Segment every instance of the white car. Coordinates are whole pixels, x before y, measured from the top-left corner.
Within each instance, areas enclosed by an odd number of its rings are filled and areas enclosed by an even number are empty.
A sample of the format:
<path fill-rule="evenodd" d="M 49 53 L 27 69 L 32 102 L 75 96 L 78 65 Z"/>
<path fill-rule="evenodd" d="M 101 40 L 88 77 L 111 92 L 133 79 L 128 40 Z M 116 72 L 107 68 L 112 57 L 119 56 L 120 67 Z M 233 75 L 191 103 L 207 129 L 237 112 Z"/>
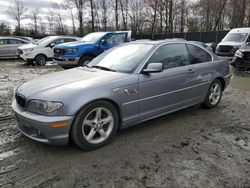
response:
<path fill-rule="evenodd" d="M 38 41 L 31 44 L 26 45 L 19 47 L 17 51 L 19 56 L 29 64 L 33 64 L 34 61 L 38 66 L 45 65 L 47 61 L 52 60 L 53 54 L 54 54 L 53 50 L 54 46 L 58 44 L 70 42 L 74 42 L 79 40 L 81 39 L 77 37 L 59 36 L 48 36 L 50 37 L 46 37 Z"/>

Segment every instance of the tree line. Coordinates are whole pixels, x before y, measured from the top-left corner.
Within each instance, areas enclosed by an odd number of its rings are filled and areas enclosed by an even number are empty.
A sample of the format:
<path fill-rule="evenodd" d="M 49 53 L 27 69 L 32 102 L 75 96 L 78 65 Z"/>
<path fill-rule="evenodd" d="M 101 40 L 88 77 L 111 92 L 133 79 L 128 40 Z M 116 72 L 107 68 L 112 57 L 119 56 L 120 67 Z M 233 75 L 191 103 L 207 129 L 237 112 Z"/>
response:
<path fill-rule="evenodd" d="M 155 34 L 164 34 L 182 32 L 211 31 L 228 29 L 238 27 L 250 27 L 250 0 L 197 0 L 193 1 L 183 0 L 66 0 L 62 3 L 52 3 L 48 11 L 45 16 L 38 8 L 29 10 L 22 0 L 13 0 L 11 4 L 6 11 L 7 15 L 16 22 L 14 34 L 32 36 L 59 34 L 75 35 L 82 36 L 87 33 L 97 31 L 124 30 L 132 30 L 134 35 L 140 35 L 144 34 L 151 35 L 153 39 Z M 2 23 L 0 26 L 0 34 L 10 34 L 10 29 L 7 25 Z M 22 21 L 27 18 L 28 13 L 31 24 L 27 25 L 22 25 Z"/>

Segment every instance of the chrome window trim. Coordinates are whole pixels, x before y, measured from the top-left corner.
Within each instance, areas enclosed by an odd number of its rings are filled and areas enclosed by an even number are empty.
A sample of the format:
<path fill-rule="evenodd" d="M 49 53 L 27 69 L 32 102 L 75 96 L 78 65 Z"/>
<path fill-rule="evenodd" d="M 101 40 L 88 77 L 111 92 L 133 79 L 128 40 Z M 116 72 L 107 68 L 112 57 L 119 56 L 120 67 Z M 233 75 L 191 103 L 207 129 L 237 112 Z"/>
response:
<path fill-rule="evenodd" d="M 134 72 L 140 74 L 142 73 L 144 68 L 148 61 L 152 56 L 156 50 L 157 50 L 161 47 L 165 45 L 176 44 L 183 44 L 187 47 L 186 48 L 188 47 L 185 45 L 189 44 L 193 45 L 202 49 L 207 52 L 210 56 L 211 58 L 211 62 L 214 62 L 214 56 L 206 49 L 201 46 L 197 45 L 198 44 L 189 43 L 188 41 L 186 42 L 170 41 L 172 42 L 168 42 L 160 44 L 153 50 L 143 63 L 140 64 L 142 65 L 140 65 L 136 68 L 140 70 Z M 187 48 L 187 51 L 190 57 L 190 54 Z M 189 65 L 193 65 L 195 64 L 191 64 Z M 204 63 L 206 63 L 205 61 Z M 189 66 L 188 64 L 187 66 Z"/>

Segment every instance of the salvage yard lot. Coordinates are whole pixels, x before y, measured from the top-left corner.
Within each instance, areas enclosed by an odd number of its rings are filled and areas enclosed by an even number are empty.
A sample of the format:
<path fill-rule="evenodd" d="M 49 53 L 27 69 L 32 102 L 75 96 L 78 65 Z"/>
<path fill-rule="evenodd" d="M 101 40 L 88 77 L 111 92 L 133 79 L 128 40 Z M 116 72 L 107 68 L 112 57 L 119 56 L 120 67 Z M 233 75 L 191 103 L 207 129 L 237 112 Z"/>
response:
<path fill-rule="evenodd" d="M 230 85 L 225 92 L 219 107 L 213 110 L 205 110 L 197 106 L 150 121 L 119 132 L 111 144 L 103 148 L 89 152 L 83 151 L 71 144 L 67 147 L 56 147 L 40 144 L 24 137 L 16 129 L 11 108 L 11 104 L 15 88 L 21 84 L 38 76 L 63 70 L 57 66 L 36 67 L 26 66 L 23 62 L 16 60 L 1 60 L 0 65 L 0 187 L 129 187 L 250 187 L 250 78 L 234 76 Z"/>

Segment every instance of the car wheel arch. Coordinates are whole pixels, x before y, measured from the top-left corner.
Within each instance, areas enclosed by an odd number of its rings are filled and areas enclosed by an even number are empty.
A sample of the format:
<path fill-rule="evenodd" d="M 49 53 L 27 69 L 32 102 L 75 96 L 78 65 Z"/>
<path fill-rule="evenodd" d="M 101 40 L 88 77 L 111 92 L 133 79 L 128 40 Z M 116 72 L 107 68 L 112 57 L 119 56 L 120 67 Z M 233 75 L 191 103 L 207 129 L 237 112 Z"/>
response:
<path fill-rule="evenodd" d="M 41 53 L 40 53 L 36 55 L 34 59 L 35 59 L 40 55 L 46 56 L 45 57 L 47 61 L 48 59 L 48 58 L 45 54 Z"/>
<path fill-rule="evenodd" d="M 75 119 L 80 112 L 82 110 L 87 106 L 91 104 L 92 103 L 102 101 L 108 102 L 112 104 L 115 108 L 117 111 L 119 119 L 119 128 L 121 127 L 122 119 L 122 115 L 120 107 L 118 103 L 111 99 L 103 98 L 99 98 L 101 99 L 96 99 L 89 102 L 80 107 L 74 115 L 75 115 Z"/>
<path fill-rule="evenodd" d="M 221 82 L 222 86 L 222 91 L 224 91 L 226 83 L 223 77 L 218 77 L 214 79 L 215 80 L 213 81 L 218 80 Z"/>

